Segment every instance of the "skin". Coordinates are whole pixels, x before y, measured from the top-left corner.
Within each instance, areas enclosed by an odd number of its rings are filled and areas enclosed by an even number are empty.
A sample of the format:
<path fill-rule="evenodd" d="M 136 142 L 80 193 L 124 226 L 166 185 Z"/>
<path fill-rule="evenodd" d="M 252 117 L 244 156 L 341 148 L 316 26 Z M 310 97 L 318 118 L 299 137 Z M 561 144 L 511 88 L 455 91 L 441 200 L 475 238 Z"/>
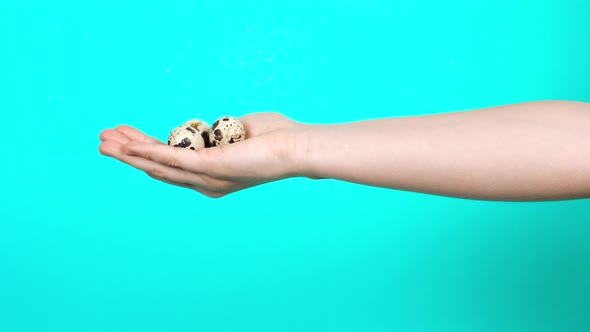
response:
<path fill-rule="evenodd" d="M 256 113 L 239 118 L 246 130 L 247 140 L 226 146 L 202 149 L 196 151 L 170 147 L 132 127 L 123 126 L 101 132 L 100 152 L 146 172 L 150 177 L 170 184 L 195 190 L 209 197 L 218 198 L 239 190 L 289 177 L 328 178 L 381 187 L 455 197 L 484 200 L 517 201 L 536 201 L 590 198 L 590 103 L 563 101 L 542 101 L 476 110 L 432 115 L 381 119 L 340 124 L 320 125 L 298 123 L 277 113 Z"/>

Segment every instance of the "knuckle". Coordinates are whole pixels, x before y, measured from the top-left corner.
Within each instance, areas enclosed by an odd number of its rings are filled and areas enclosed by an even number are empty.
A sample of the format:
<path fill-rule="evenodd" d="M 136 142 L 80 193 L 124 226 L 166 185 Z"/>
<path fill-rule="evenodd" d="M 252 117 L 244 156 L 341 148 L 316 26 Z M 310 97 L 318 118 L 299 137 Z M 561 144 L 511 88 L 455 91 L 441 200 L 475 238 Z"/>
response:
<path fill-rule="evenodd" d="M 173 157 L 171 157 L 164 160 L 164 164 L 171 167 L 175 167 L 176 168 L 180 166 L 180 165 L 177 158 Z"/>
<path fill-rule="evenodd" d="M 212 176 L 205 174 L 200 175 L 200 177 L 203 184 L 208 187 L 214 187 L 216 179 L 215 180 Z"/>
<path fill-rule="evenodd" d="M 278 118 L 282 116 L 279 112 L 273 111 L 267 111 L 269 112 L 265 112 L 267 117 L 272 118 Z"/>
<path fill-rule="evenodd" d="M 142 153 L 144 158 L 149 160 L 153 160 L 153 153 L 150 151 L 146 151 Z"/>
<path fill-rule="evenodd" d="M 154 168 L 153 168 L 147 173 L 152 177 L 154 177 L 160 179 L 166 179 L 167 177 L 164 170 L 162 168 L 156 167 Z"/>
<path fill-rule="evenodd" d="M 157 162 L 164 165 L 172 167 L 176 167 L 176 168 L 180 166 L 180 160 L 177 155 L 177 151 L 173 151 L 176 153 L 173 155 L 161 155 L 163 154 L 156 152 L 158 151 L 152 151 L 151 149 L 145 152 L 144 153 L 144 158 Z"/>
<path fill-rule="evenodd" d="M 173 154 L 169 156 L 164 160 L 164 164 L 171 167 L 178 168 L 182 166 L 180 160 L 181 162 L 181 158 L 179 157 L 179 153 L 183 152 L 182 151 L 181 149 L 174 149 L 174 154 Z"/>
<path fill-rule="evenodd" d="M 179 155 L 184 152 L 183 149 L 175 149 L 171 151 L 175 152 L 174 153 L 167 156 L 166 157 L 163 162 L 164 165 L 176 168 L 183 168 L 183 163 L 181 162 L 184 158 Z"/>

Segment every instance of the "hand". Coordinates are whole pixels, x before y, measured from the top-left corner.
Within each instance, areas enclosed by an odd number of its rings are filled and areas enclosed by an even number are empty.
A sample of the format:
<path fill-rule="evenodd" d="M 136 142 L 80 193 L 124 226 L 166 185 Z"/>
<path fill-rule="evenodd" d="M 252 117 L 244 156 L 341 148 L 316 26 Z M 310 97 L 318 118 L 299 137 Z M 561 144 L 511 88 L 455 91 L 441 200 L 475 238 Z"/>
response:
<path fill-rule="evenodd" d="M 171 147 L 129 126 L 119 126 L 115 129 L 106 129 L 100 135 L 101 143 L 99 147 L 101 154 L 112 157 L 143 171 L 156 180 L 197 191 L 209 197 L 218 198 L 233 192 L 268 182 L 299 175 L 296 154 L 300 146 L 298 134 L 303 125 L 276 113 L 256 113 L 239 118 L 245 127 L 247 139 L 230 145 L 193 150 Z"/>

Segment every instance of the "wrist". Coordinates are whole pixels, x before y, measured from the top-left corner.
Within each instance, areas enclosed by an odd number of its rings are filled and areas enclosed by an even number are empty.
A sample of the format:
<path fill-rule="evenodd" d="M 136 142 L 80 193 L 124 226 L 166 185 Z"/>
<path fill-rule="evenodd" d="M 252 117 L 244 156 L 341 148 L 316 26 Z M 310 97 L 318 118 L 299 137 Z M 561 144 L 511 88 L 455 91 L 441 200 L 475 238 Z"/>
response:
<path fill-rule="evenodd" d="M 317 126 L 308 124 L 297 123 L 290 129 L 292 134 L 292 143 L 290 147 L 288 155 L 289 155 L 288 169 L 289 177 L 306 177 L 312 179 L 321 179 L 314 171 L 312 159 L 313 146 L 312 139 L 316 134 Z"/>

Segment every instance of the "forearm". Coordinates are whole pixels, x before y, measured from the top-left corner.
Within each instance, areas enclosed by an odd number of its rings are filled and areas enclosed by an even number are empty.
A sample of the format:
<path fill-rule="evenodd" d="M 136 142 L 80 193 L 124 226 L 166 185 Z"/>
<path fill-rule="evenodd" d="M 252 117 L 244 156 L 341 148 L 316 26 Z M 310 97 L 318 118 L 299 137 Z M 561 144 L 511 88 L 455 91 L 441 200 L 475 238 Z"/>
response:
<path fill-rule="evenodd" d="M 535 102 L 471 111 L 423 116 L 384 119 L 333 125 L 304 125 L 297 157 L 302 175 L 310 177 L 330 178 L 383 187 L 449 196 L 491 200 L 548 200 L 590 197 L 590 104 L 570 102 Z"/>

